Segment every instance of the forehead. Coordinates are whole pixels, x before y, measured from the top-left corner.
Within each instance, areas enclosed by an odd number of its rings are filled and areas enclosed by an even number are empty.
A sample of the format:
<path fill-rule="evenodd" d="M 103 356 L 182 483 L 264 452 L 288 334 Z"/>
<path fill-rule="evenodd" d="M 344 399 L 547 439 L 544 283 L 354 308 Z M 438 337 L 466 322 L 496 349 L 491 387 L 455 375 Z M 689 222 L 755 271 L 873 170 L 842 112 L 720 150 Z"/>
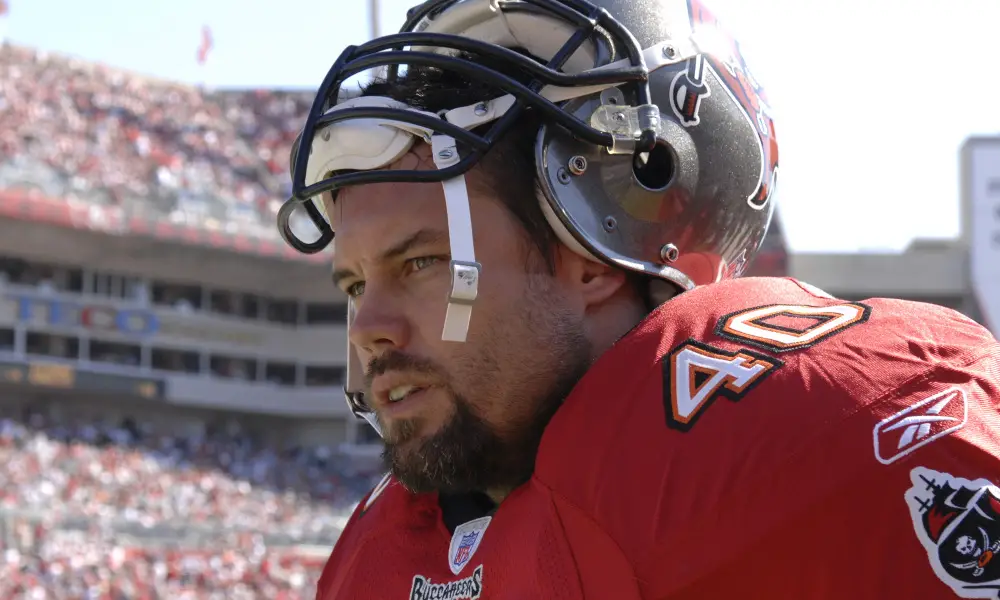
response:
<path fill-rule="evenodd" d="M 341 190 L 332 206 L 326 206 L 335 234 L 335 263 L 351 259 L 364 259 L 368 254 L 376 252 L 421 229 L 447 232 L 447 214 L 442 185 L 438 183 L 393 182 L 353 186 Z M 431 170 L 435 168 L 426 145 L 422 144 L 393 164 L 388 169 Z"/>
<path fill-rule="evenodd" d="M 443 188 L 440 182 L 429 183 L 395 182 L 352 186 L 341 190 L 335 202 L 326 206 L 335 234 L 334 268 L 353 268 L 360 262 L 372 260 L 418 231 L 441 233 L 445 240 L 448 234 L 448 215 Z M 523 234 L 513 216 L 497 195 L 489 179 L 476 167 L 466 174 L 466 179 L 477 255 L 506 248 Z M 386 169 L 408 169 L 435 170 L 428 145 L 421 143 Z"/>

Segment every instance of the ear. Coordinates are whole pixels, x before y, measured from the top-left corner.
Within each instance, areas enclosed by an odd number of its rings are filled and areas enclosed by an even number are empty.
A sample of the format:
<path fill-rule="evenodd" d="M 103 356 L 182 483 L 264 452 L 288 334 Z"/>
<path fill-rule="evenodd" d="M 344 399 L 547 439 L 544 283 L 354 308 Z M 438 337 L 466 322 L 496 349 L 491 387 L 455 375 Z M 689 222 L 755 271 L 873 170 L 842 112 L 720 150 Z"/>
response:
<path fill-rule="evenodd" d="M 583 257 L 571 250 L 563 244 L 557 244 L 556 261 L 557 276 L 577 297 L 582 303 L 584 310 L 588 310 L 607 301 L 622 290 L 626 284 L 626 275 L 624 271 L 610 267 L 602 263 L 598 263 Z"/>

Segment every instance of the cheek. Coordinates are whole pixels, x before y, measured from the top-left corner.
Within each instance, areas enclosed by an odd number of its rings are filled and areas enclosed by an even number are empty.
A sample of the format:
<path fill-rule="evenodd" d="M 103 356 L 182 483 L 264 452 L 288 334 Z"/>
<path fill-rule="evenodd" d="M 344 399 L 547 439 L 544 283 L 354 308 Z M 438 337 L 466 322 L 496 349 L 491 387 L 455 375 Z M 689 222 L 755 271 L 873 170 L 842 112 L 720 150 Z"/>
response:
<path fill-rule="evenodd" d="M 417 337 L 424 343 L 435 349 L 446 342 L 441 340 L 447 307 L 450 284 L 450 270 L 445 266 L 439 273 L 411 285 L 401 286 L 398 292 L 401 296 L 399 300 L 405 311 L 408 319 L 417 332 Z"/>
<path fill-rule="evenodd" d="M 546 338 L 546 331 L 551 326 L 545 318 L 545 302 L 559 302 L 550 294 L 541 298 L 526 285 L 528 281 L 521 265 L 517 265 L 517 272 L 504 272 L 503 267 L 490 269 L 484 267 L 478 297 L 473 306 L 469 334 L 466 342 L 444 342 L 441 337 L 447 303 L 447 291 L 442 290 L 421 300 L 420 326 L 422 339 L 432 350 L 433 358 L 446 368 L 453 390 L 484 415 L 492 414 L 513 396 L 517 396 L 539 378 L 538 340 Z M 552 361 L 551 357 L 543 357 L 541 365 Z"/>
<path fill-rule="evenodd" d="M 463 343 L 439 342 L 444 345 L 455 391 L 485 413 L 492 413 L 498 406 L 502 408 L 513 396 L 518 396 L 528 381 L 537 379 L 539 366 L 537 350 L 531 342 L 539 333 L 535 328 L 546 325 L 530 317 L 525 297 L 508 293 L 504 295 L 492 295 L 477 301 L 473 311 L 469 339 Z"/>
<path fill-rule="evenodd" d="M 432 346 L 440 349 L 441 362 L 448 370 L 452 386 L 456 393 L 480 408 L 502 389 L 501 375 L 509 364 L 509 332 L 514 325 L 508 315 L 509 304 L 506 299 L 488 296 L 482 292 L 473 307 L 469 333 L 466 342 L 448 342 L 440 340 L 444 311 L 430 334 L 436 336 L 431 341 Z"/>
<path fill-rule="evenodd" d="M 521 268 L 514 272 L 508 265 L 493 265 L 487 264 L 483 267 L 476 300 L 473 305 L 468 340 L 464 343 L 442 341 L 442 336 L 451 285 L 451 272 L 447 265 L 419 285 L 407 290 L 404 304 L 423 341 L 433 348 L 443 348 L 441 355 L 444 361 L 452 357 L 459 359 L 469 354 L 467 346 L 476 344 L 477 340 L 485 338 L 488 344 L 490 338 L 511 325 L 511 320 L 516 318 L 524 292 L 526 280 Z"/>

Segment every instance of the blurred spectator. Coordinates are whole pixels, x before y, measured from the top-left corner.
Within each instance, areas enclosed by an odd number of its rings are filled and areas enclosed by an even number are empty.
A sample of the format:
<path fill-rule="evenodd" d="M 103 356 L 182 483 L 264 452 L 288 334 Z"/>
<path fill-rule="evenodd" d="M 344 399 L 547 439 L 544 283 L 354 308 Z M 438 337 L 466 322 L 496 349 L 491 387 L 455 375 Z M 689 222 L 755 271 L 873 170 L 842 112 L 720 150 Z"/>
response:
<path fill-rule="evenodd" d="M 75 420 L 61 422 L 36 412 L 20 418 L 0 417 L 0 598 L 40 600 L 79 598 L 99 600 L 152 599 L 186 600 L 245 599 L 289 600 L 312 597 L 323 561 L 356 501 L 373 483 L 374 473 L 351 473 L 345 461 L 327 449 L 290 448 L 282 451 L 257 443 L 234 422 L 199 435 L 166 434 L 130 418 L 115 426 Z M 308 556 L 298 549 L 307 544 L 321 549 Z"/>
<path fill-rule="evenodd" d="M 54 517 L 83 517 L 100 521 L 118 519 L 149 527 L 168 525 L 216 527 L 231 531 L 278 534 L 293 540 L 331 545 L 353 503 L 371 487 L 373 474 L 348 475 L 343 465 L 321 449 L 292 448 L 283 452 L 258 444 L 237 429 L 211 430 L 203 437 L 145 433 L 145 428 L 130 420 L 115 428 L 91 423 L 53 423 L 35 413 L 25 420 L 0 419 L 0 509 L 39 509 Z"/>
<path fill-rule="evenodd" d="M 312 93 L 259 90 L 240 92 L 204 92 L 195 87 L 151 79 L 97 64 L 11 45 L 0 45 L 0 189 L 31 189 L 51 198 L 117 207 L 131 215 L 259 236 L 274 236 L 274 214 L 289 191 L 287 168 L 290 148 L 312 99 Z"/>
<path fill-rule="evenodd" d="M 129 547 L 109 536 L 75 535 L 42 532 L 42 539 L 35 544 L 32 553 L 0 544 L 0 597 L 8 600 L 312 600 L 324 558 L 288 550 L 269 550 L 263 547 L 238 548 L 217 544 L 211 548 L 190 549 Z"/>

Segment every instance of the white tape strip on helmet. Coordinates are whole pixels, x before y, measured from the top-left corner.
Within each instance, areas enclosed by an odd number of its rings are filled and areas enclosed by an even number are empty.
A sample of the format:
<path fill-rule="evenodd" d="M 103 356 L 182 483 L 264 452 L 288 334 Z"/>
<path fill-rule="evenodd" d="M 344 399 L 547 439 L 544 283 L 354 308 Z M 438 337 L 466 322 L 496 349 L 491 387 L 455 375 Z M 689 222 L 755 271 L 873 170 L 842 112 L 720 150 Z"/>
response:
<path fill-rule="evenodd" d="M 345 120 L 323 128 L 316 133 L 307 165 L 306 184 L 310 185 L 326 178 L 330 172 L 347 169 L 356 170 L 367 170 L 379 168 L 392 163 L 407 153 L 418 136 L 429 144 L 432 131 L 410 124 L 387 120 L 366 118 Z M 401 109 L 419 112 L 403 103 L 384 97 L 360 96 L 345 101 L 328 110 L 327 115 L 347 108 L 364 107 L 380 107 Z"/>

